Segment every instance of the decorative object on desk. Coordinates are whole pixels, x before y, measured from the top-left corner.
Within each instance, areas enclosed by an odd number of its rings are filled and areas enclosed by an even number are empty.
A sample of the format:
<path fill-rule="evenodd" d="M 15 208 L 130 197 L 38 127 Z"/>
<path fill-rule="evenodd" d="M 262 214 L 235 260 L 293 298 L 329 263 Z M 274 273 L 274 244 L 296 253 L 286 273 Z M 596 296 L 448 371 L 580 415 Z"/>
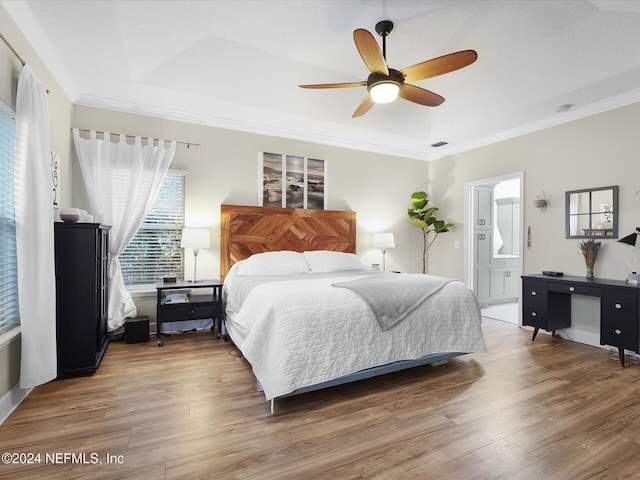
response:
<path fill-rule="evenodd" d="M 585 261 L 587 270 L 585 277 L 588 279 L 594 279 L 594 268 L 598 253 L 602 247 L 602 243 L 598 241 L 597 243 L 594 239 L 590 239 L 578 242 L 579 250 L 583 254 Z"/>
<path fill-rule="evenodd" d="M 408 210 L 409 222 L 414 226 L 422 230 L 423 234 L 423 245 L 422 268 L 422 273 L 426 274 L 426 265 L 427 251 L 440 233 L 448 232 L 449 228 L 453 227 L 453 223 L 447 223 L 443 220 L 438 220 L 434 214 L 440 209 L 428 206 L 429 200 L 427 193 L 423 191 L 415 192 L 411 196 L 411 206 Z M 428 241 L 428 235 L 431 231 L 435 234 L 429 243 Z"/>
<path fill-rule="evenodd" d="M 536 208 L 540 208 L 542 212 L 546 211 L 546 208 L 548 204 L 551 197 L 550 195 L 546 194 L 547 193 L 543 190 L 542 194 L 538 195 L 534 201 L 534 205 Z"/>
<path fill-rule="evenodd" d="M 199 281 L 197 278 L 197 258 L 200 248 L 210 248 L 210 233 L 208 229 L 184 228 L 182 232 L 181 243 L 181 248 L 192 248 L 194 256 L 194 267 L 193 282 Z"/>
<path fill-rule="evenodd" d="M 79 208 L 69 207 L 60 208 L 60 217 L 63 222 L 68 223 L 77 223 L 81 216 Z"/>
<path fill-rule="evenodd" d="M 631 271 L 631 273 L 627 275 L 626 282 L 629 284 L 638 284 L 640 280 L 640 274 L 637 273 L 637 256 L 634 260 L 634 265 L 632 266 L 628 259 L 625 256 L 625 260 L 629 267 Z"/>
<path fill-rule="evenodd" d="M 383 254 L 383 271 L 386 271 L 386 249 L 395 247 L 394 237 L 393 233 L 375 233 L 373 236 L 373 247 L 376 248 L 381 249 Z"/>
<path fill-rule="evenodd" d="M 618 240 L 618 242 L 629 244 L 629 245 L 634 246 L 637 244 L 637 239 L 640 234 L 640 227 L 636 227 L 636 231 L 633 233 L 626 236 L 621 239 Z"/>

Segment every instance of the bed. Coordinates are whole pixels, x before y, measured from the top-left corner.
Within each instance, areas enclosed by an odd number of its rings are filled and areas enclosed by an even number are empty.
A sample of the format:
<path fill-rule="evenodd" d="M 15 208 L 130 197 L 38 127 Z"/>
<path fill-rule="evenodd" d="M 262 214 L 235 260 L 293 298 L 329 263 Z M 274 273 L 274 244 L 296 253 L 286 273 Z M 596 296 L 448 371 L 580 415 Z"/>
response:
<path fill-rule="evenodd" d="M 251 365 L 259 386 L 273 410 L 275 399 L 430 363 L 441 363 L 454 356 L 486 350 L 480 324 L 480 313 L 476 298 L 467 286 L 457 280 L 427 275 L 390 273 L 370 270 L 355 255 L 355 212 L 346 212 L 221 205 L 221 267 L 226 333 Z M 394 297 L 401 301 L 394 306 Z"/>

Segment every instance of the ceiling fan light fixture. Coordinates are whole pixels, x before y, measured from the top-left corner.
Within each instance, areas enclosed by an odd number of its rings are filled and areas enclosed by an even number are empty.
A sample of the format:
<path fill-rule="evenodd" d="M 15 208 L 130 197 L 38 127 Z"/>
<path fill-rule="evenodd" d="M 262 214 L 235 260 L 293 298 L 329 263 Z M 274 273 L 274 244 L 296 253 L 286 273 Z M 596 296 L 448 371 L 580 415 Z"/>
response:
<path fill-rule="evenodd" d="M 374 84 L 369 87 L 369 92 L 373 101 L 380 104 L 393 102 L 397 97 L 400 90 L 400 84 L 392 80 L 384 80 L 386 81 L 381 81 Z"/>

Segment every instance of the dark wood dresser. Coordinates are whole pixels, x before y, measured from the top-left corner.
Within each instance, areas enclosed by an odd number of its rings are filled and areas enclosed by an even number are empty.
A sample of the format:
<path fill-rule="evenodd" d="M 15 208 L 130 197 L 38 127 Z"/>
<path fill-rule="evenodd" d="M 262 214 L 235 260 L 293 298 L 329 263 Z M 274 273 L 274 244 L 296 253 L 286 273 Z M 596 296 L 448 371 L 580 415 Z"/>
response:
<path fill-rule="evenodd" d="M 618 347 L 621 365 L 624 366 L 624 349 L 631 350 L 640 353 L 640 287 L 619 280 L 595 279 L 571 276 L 547 276 L 540 274 L 522 276 L 522 291 L 523 325 L 534 327 L 533 342 L 540 328 L 554 332 L 559 329 L 571 327 L 571 294 L 600 297 L 600 344 Z"/>
<path fill-rule="evenodd" d="M 109 226 L 92 223 L 67 224 L 55 222 L 56 317 L 57 323 L 56 333 L 57 337 L 58 378 L 67 373 L 78 372 L 94 373 L 99 366 L 108 345 L 108 268 Z"/>

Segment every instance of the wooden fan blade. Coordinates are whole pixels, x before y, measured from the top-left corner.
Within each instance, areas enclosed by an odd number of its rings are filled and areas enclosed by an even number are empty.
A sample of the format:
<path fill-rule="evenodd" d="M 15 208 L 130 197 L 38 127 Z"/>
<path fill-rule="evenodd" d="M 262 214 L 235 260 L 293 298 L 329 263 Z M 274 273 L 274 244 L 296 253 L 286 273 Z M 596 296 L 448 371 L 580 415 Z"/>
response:
<path fill-rule="evenodd" d="M 477 57 L 477 53 L 473 50 L 466 50 L 449 54 L 426 61 L 406 68 L 400 71 L 405 75 L 405 82 L 412 82 L 434 77 L 451 72 L 469 65 L 476 61 Z"/>
<path fill-rule="evenodd" d="M 354 41 L 361 57 L 369 70 L 373 73 L 381 73 L 385 75 L 389 75 L 388 67 L 387 67 L 385 59 L 375 39 L 371 33 L 364 29 L 358 29 L 353 32 Z"/>
<path fill-rule="evenodd" d="M 357 108 L 352 115 L 352 119 L 353 118 L 359 117 L 365 114 L 373 107 L 374 103 L 370 95 L 367 95 L 367 96 Z"/>
<path fill-rule="evenodd" d="M 319 84 L 299 85 L 300 88 L 315 89 L 340 88 L 348 88 L 355 87 L 366 86 L 367 82 L 365 81 L 361 81 L 359 82 L 338 83 L 328 84 Z"/>
<path fill-rule="evenodd" d="M 403 88 L 399 91 L 398 96 L 406 100 L 426 106 L 434 107 L 439 105 L 444 102 L 444 98 L 437 94 L 422 88 L 409 84 L 404 84 Z"/>

